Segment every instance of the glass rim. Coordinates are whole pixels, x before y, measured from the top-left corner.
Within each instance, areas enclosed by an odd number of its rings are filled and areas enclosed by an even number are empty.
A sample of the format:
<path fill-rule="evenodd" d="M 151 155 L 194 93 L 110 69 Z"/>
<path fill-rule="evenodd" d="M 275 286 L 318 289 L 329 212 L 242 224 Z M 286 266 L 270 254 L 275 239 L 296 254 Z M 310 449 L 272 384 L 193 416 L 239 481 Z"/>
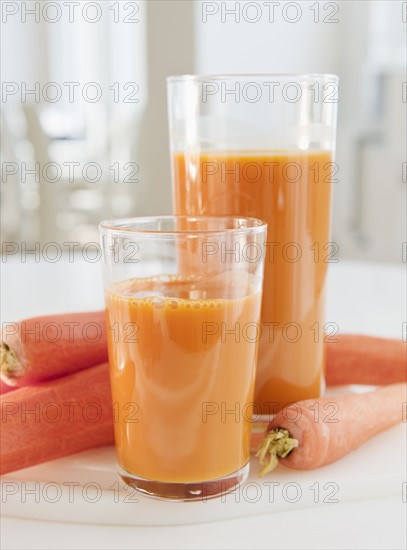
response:
<path fill-rule="evenodd" d="M 180 82 L 203 82 L 209 80 L 222 80 L 241 79 L 241 80 L 250 78 L 254 79 L 269 78 L 274 78 L 278 80 L 298 79 L 304 81 L 321 81 L 328 80 L 339 82 L 339 76 L 332 73 L 252 73 L 240 73 L 231 74 L 189 74 L 168 76 L 166 80 L 168 84 Z"/>
<path fill-rule="evenodd" d="M 114 218 L 101 221 L 99 225 L 99 232 L 103 234 L 120 235 L 125 236 L 136 235 L 140 237 L 173 237 L 203 235 L 212 235 L 235 234 L 240 235 L 258 233 L 267 229 L 267 223 L 257 218 L 241 216 L 206 216 L 158 215 L 156 216 L 145 216 L 126 218 Z M 243 220 L 252 224 L 248 227 L 228 227 L 216 229 L 166 229 L 134 227 L 137 223 L 141 225 L 150 222 L 167 221 L 169 220 L 180 220 L 202 221 L 206 220 L 222 222 Z M 125 227 L 130 225 L 133 227 Z"/>

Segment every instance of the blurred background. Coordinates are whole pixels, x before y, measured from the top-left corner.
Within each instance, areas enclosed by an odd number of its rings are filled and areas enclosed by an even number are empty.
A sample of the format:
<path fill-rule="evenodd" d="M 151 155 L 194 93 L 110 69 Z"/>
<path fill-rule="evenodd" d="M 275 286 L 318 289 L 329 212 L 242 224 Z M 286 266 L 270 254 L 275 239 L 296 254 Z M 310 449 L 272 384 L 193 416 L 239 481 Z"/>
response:
<path fill-rule="evenodd" d="M 340 93 L 337 150 L 339 181 L 336 185 L 333 206 L 333 240 L 340 244 L 340 257 L 389 262 L 402 262 L 402 244 L 406 239 L 406 1 L 280 2 L 209 2 L 182 0 L 25 2 L 4 0 L 1 4 L 2 13 L 1 54 L 2 78 L 1 121 L 2 144 L 1 225 L 3 252 L 44 246 L 48 243 L 98 243 L 97 224 L 103 217 L 171 213 L 171 192 L 165 78 L 172 74 L 195 73 L 257 73 L 318 72 L 337 73 L 340 78 Z"/>

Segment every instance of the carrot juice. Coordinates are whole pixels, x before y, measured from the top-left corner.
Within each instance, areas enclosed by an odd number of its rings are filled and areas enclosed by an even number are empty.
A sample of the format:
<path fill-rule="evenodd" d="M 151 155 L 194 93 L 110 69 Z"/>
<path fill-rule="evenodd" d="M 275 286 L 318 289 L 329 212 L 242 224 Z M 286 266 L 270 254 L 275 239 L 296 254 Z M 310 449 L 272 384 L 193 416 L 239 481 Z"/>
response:
<path fill-rule="evenodd" d="M 248 463 L 250 454 L 250 418 L 252 410 L 257 344 L 254 337 L 245 337 L 248 324 L 260 321 L 261 294 L 257 291 L 249 294 L 246 288 L 224 285 L 222 274 L 215 276 L 195 276 L 169 275 L 132 279 L 113 284 L 105 293 L 110 367 L 115 419 L 115 435 L 118 460 L 121 470 L 142 479 L 166 483 L 192 483 L 221 478 L 239 470 Z"/>
<path fill-rule="evenodd" d="M 326 279 L 328 262 L 334 259 L 337 247 L 329 242 L 330 224 L 331 181 L 334 170 L 331 151 L 296 151 L 212 151 L 190 154 L 175 152 L 173 156 L 173 195 L 176 214 L 193 216 L 204 215 L 221 216 L 228 215 L 251 216 L 264 220 L 268 224 L 261 320 L 261 331 L 254 403 L 266 414 L 280 409 L 288 403 L 320 396 L 324 386 L 324 308 Z"/>

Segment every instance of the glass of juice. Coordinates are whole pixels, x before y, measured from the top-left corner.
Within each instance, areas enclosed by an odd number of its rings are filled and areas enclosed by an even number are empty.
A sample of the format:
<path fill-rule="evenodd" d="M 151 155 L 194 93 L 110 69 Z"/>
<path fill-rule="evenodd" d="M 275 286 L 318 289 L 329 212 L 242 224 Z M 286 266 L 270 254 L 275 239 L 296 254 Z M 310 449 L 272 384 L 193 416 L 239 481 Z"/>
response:
<path fill-rule="evenodd" d="M 119 474 L 126 483 L 151 496 L 177 500 L 208 499 L 227 492 L 246 479 L 249 469 L 250 443 L 250 423 L 252 412 L 265 251 L 266 223 L 256 219 L 240 217 L 208 217 L 164 216 L 104 221 L 100 226 L 103 264 L 108 342 L 116 446 Z"/>
<path fill-rule="evenodd" d="M 258 366 L 255 389 L 255 404 L 265 414 L 276 412 L 289 403 L 320 396 L 324 390 L 324 341 L 333 340 L 337 327 L 334 322 L 325 323 L 325 295 L 328 264 L 337 260 L 338 245 L 330 240 L 330 217 L 332 186 L 338 171 L 334 158 L 338 93 L 338 78 L 332 75 L 289 75 L 237 75 L 177 76 L 168 78 L 168 99 L 174 210 L 177 215 L 200 216 L 248 216 L 262 219 L 268 224 Z"/>

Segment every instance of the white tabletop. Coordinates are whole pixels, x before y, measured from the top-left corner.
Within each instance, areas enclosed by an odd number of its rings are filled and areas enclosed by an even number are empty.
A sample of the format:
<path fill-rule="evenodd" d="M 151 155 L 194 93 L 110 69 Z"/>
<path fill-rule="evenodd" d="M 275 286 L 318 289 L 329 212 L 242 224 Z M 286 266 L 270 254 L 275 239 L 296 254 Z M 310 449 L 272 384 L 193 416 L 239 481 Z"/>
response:
<path fill-rule="evenodd" d="M 400 488 L 400 493 L 378 499 L 366 499 L 366 495 L 360 494 L 354 502 L 323 504 L 305 509 L 203 524 L 166 527 L 143 527 L 73 524 L 1 517 L 1 548 L 5 550 L 17 548 L 169 548 L 285 548 L 289 549 L 326 548 L 357 549 L 406 548 L 406 505 Z M 23 264 L 17 255 L 2 262 L 1 322 L 8 322 L 40 314 L 97 309 L 104 306 L 99 263 L 86 262 L 78 256 L 71 262 L 66 258 L 55 264 L 42 260 L 37 263 L 33 257 Z M 338 323 L 341 332 L 355 332 L 401 338 L 402 324 L 406 319 L 406 288 L 405 265 L 395 266 L 341 261 L 330 268 L 327 320 Z"/>

